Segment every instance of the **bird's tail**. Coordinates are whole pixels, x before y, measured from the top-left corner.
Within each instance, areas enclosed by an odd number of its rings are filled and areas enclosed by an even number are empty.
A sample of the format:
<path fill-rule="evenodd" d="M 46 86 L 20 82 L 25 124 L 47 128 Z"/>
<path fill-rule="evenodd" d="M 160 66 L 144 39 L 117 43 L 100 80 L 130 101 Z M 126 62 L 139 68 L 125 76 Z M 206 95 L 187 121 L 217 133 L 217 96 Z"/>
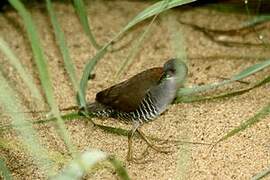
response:
<path fill-rule="evenodd" d="M 97 102 L 92 102 L 94 103 L 88 103 L 86 106 L 86 111 L 84 108 L 80 108 L 79 113 L 79 114 L 84 115 L 85 115 L 86 112 L 89 115 L 97 116 L 98 117 L 109 117 L 112 112 L 109 108 L 102 104 Z"/>

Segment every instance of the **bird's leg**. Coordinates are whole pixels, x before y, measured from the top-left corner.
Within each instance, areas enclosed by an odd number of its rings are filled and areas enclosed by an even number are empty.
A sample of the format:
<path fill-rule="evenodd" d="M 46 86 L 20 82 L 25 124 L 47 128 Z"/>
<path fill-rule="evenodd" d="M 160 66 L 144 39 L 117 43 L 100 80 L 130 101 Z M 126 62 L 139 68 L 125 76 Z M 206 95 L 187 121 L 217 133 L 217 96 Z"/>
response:
<path fill-rule="evenodd" d="M 128 148 L 127 159 L 128 161 L 132 161 L 134 160 L 132 148 L 132 139 L 134 135 L 134 134 L 139 126 L 139 122 L 134 122 L 133 125 L 132 131 L 131 129 L 128 135 Z"/>
<path fill-rule="evenodd" d="M 130 161 L 135 162 L 133 163 L 138 163 L 140 164 L 150 162 L 142 159 L 146 156 L 147 152 L 148 153 L 147 149 L 149 148 L 146 149 L 141 157 L 137 158 L 136 159 L 133 155 L 132 144 L 132 139 L 134 135 L 140 124 L 138 123 L 140 122 L 135 122 L 133 125 L 132 131 L 131 129 L 128 136 L 128 147 L 127 160 Z"/>
<path fill-rule="evenodd" d="M 147 144 L 147 145 L 158 152 L 165 153 L 169 153 L 173 151 L 166 150 L 162 150 L 161 147 L 158 147 L 151 143 L 150 141 L 144 133 L 138 128 L 136 130 L 142 138 Z"/>
<path fill-rule="evenodd" d="M 148 148 L 149 150 L 149 147 L 153 149 L 158 152 L 163 153 L 169 153 L 173 151 L 166 150 L 162 150 L 161 147 L 156 146 L 152 144 L 145 134 L 138 128 L 140 127 L 135 125 L 137 124 L 134 124 L 133 128 L 130 132 L 128 138 L 129 136 L 128 142 L 129 148 L 128 146 L 128 151 L 127 160 L 130 161 L 137 163 L 146 163 L 152 160 L 144 160 L 143 158 L 147 156 L 149 153 Z M 146 143 L 148 146 L 139 158 L 135 158 L 133 157 L 132 146 L 132 138 L 137 130 L 138 133 Z M 164 147 L 167 148 L 169 147 Z"/>
<path fill-rule="evenodd" d="M 158 147 L 152 144 L 145 134 L 139 129 L 139 122 L 135 122 L 133 125 L 133 127 L 130 131 L 128 135 L 128 148 L 127 159 L 128 161 L 132 161 L 136 163 L 144 163 L 148 162 L 146 161 L 141 160 L 148 154 L 148 147 L 149 147 L 157 151 L 158 152 L 165 153 L 169 153 L 173 151 L 166 150 L 162 150 L 161 147 Z M 148 146 L 140 158 L 134 158 L 133 155 L 132 143 L 132 139 L 136 131 L 138 132 L 138 133 L 147 144 Z M 168 148 L 167 146 L 166 148 Z"/>

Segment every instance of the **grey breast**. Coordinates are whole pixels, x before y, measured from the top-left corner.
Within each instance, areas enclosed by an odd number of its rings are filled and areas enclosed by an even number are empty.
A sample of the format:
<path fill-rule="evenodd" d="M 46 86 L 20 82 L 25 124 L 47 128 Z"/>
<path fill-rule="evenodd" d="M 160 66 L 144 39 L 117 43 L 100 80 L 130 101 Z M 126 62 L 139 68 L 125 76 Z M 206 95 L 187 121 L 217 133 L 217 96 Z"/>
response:
<path fill-rule="evenodd" d="M 165 80 L 158 85 L 150 89 L 146 96 L 142 101 L 138 108 L 138 109 L 125 115 L 124 114 L 120 115 L 123 118 L 128 116 L 128 118 L 133 120 L 134 121 L 140 121 L 142 124 L 144 120 L 145 121 L 153 120 L 155 118 L 167 109 L 168 105 L 171 104 L 174 99 L 176 95 L 177 88 L 176 87 L 176 80 L 173 78 Z"/>

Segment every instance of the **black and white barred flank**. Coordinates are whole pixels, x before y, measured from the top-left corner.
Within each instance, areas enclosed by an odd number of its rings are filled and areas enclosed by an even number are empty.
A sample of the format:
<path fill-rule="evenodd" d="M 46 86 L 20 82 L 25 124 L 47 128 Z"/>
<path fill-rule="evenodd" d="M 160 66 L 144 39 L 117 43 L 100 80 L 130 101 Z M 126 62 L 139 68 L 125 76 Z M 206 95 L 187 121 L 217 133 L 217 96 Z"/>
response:
<path fill-rule="evenodd" d="M 87 105 L 88 112 L 98 117 L 108 117 L 117 118 L 123 120 L 139 121 L 140 123 L 147 122 L 153 119 L 159 115 L 160 113 L 158 109 L 155 104 L 155 99 L 153 99 L 149 93 L 147 93 L 145 98 L 144 98 L 139 106 L 135 111 L 129 112 L 124 112 L 116 110 L 97 102 L 90 104 Z"/>

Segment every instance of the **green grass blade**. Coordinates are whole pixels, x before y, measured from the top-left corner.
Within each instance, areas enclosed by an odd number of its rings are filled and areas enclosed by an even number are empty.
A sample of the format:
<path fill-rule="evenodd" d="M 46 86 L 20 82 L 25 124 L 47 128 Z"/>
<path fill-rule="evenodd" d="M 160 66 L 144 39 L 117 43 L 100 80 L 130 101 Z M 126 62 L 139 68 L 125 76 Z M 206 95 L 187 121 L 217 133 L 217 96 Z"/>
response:
<path fill-rule="evenodd" d="M 101 151 L 97 150 L 90 150 L 81 154 L 81 156 L 77 159 L 73 160 L 69 165 L 64 168 L 62 172 L 55 177 L 51 178 L 54 180 L 71 180 L 78 179 L 82 178 L 83 175 L 96 164 L 105 160 L 108 159 L 112 164 L 115 168 L 118 175 L 119 174 L 122 179 L 128 180 L 129 178 L 126 171 L 118 161 L 117 161 L 113 158 L 111 158 L 105 153 Z"/>
<path fill-rule="evenodd" d="M 269 66 L 270 66 L 270 60 L 265 60 L 267 61 L 264 61 L 260 63 L 254 65 L 247 68 L 238 74 L 234 76 L 231 78 L 233 81 L 240 80 L 253 74 Z"/>
<path fill-rule="evenodd" d="M 43 50 L 42 50 L 40 41 L 37 32 L 36 28 L 31 18 L 31 16 L 20 1 L 16 0 L 9 0 L 10 4 L 18 11 L 20 15 L 23 19 L 31 45 L 34 57 L 36 63 L 38 68 L 42 86 L 45 92 L 46 98 L 50 107 L 53 107 L 57 104 L 54 102 L 53 95 L 52 88 L 49 75 L 47 68 L 47 65 Z"/>
<path fill-rule="evenodd" d="M 220 87 L 233 82 L 243 79 L 251 75 L 256 73 L 261 70 L 270 66 L 270 60 L 266 60 L 266 61 L 261 62 L 251 66 L 245 69 L 236 75 L 232 76 L 232 78 L 228 80 L 223 81 L 207 85 L 199 86 L 195 86 L 191 88 L 182 88 L 178 91 L 178 95 L 179 97 L 193 94 L 203 92 Z"/>
<path fill-rule="evenodd" d="M 150 17 L 172 8 L 186 4 L 196 1 L 197 0 L 162 0 L 150 6 L 144 10 L 142 11 L 132 20 L 123 28 L 123 31 L 126 31 L 138 23 Z M 164 8 L 164 4 L 165 2 L 166 6 Z"/>
<path fill-rule="evenodd" d="M 218 95 L 212 96 L 206 96 L 208 97 L 202 96 L 190 96 L 178 97 L 175 101 L 174 103 L 184 102 L 185 103 L 195 102 L 202 101 L 218 99 L 226 98 L 235 96 L 244 94 L 244 93 L 248 92 L 253 89 L 257 88 L 270 82 L 270 76 L 269 76 L 264 79 L 258 82 L 254 85 L 250 87 L 244 89 L 238 90 L 232 92 L 224 93 Z"/>
<path fill-rule="evenodd" d="M 109 46 L 109 44 L 106 45 L 108 46 L 103 46 L 103 48 L 99 50 L 97 54 L 92 58 L 88 62 L 83 72 L 83 74 L 80 83 L 80 88 L 82 93 L 82 97 L 77 97 L 79 106 L 84 107 L 85 107 L 86 103 L 85 96 L 85 94 L 87 87 L 88 80 L 89 76 L 97 63 L 106 53 Z"/>
<path fill-rule="evenodd" d="M 12 51 L 6 42 L 0 37 L 0 49 L 8 58 L 11 65 L 14 66 L 20 76 L 24 82 L 28 87 L 30 91 L 33 98 L 37 99 L 39 103 L 41 103 L 43 98 L 42 97 L 38 89 L 35 84 L 32 76 L 28 73 L 26 71 L 23 66 L 19 60 Z"/>
<path fill-rule="evenodd" d="M 69 113 L 61 116 L 61 119 L 69 121 L 71 120 L 84 118 L 86 118 L 80 115 L 76 112 L 71 112 L 73 113 Z M 35 124 L 40 124 L 54 121 L 57 119 L 54 117 L 46 119 L 42 119 L 32 122 Z"/>
<path fill-rule="evenodd" d="M 99 128 L 103 130 L 104 132 L 113 134 L 121 136 L 125 136 L 127 137 L 130 131 L 125 129 L 108 126 L 105 126 L 100 124 L 94 123 L 94 126 Z M 89 119 L 85 117 L 73 112 L 74 113 L 69 113 L 62 116 L 61 116 L 63 120 L 68 121 L 76 120 L 81 119 L 86 121 L 90 120 Z M 195 142 L 194 142 L 183 140 L 169 140 L 172 142 L 182 144 L 192 144 L 209 145 L 211 145 L 207 143 Z M 55 121 L 57 119 L 54 117 L 46 119 L 40 119 L 33 122 L 33 124 L 43 124 Z M 12 126 L 8 125 L 4 125 L 0 126 L 0 131 L 11 130 Z M 152 136 L 148 136 L 149 139 L 156 141 L 164 141 L 164 139 L 159 138 Z M 1 139 L 0 140 L 0 149 L 1 147 L 5 148 L 6 142 Z M 140 137 L 139 134 L 135 133 L 134 137 L 138 138 Z M 20 124 L 17 126 L 27 126 L 27 124 Z"/>
<path fill-rule="evenodd" d="M 11 173 L 6 165 L 5 160 L 1 158 L 0 159 L 0 177 L 3 176 L 1 177 L 5 180 L 12 180 L 12 176 Z"/>
<path fill-rule="evenodd" d="M 48 71 L 47 62 L 42 48 L 41 45 L 36 28 L 29 13 L 21 2 L 17 0 L 9 0 L 10 4 L 16 9 L 22 18 L 27 32 L 28 38 L 29 38 L 33 53 L 35 62 L 38 68 L 39 74 L 39 75 L 43 89 L 45 93 L 46 99 L 55 117 L 57 117 L 57 122 L 58 128 L 60 135 L 63 139 L 69 150 L 69 151 L 74 152 L 74 148 L 70 142 L 68 133 L 65 128 L 64 124 L 61 118 L 57 104 L 54 98 L 52 85 L 50 76 Z"/>
<path fill-rule="evenodd" d="M 246 128 L 250 127 L 255 124 L 257 123 L 265 117 L 269 115 L 270 113 L 270 103 L 269 103 L 256 114 L 252 117 L 242 123 L 237 127 L 230 131 L 223 137 L 217 142 L 219 142 L 223 141 L 231 137 L 240 132 L 245 130 Z"/>
<path fill-rule="evenodd" d="M 95 126 L 105 131 L 106 132 L 110 133 L 124 136 L 128 136 L 129 130 L 124 130 L 124 129 L 107 126 L 102 125 L 95 123 Z M 61 116 L 62 119 L 66 121 L 70 121 L 75 120 L 82 119 L 86 121 L 88 121 L 89 120 L 85 117 L 80 115 L 76 112 L 72 112 Z M 0 126 L 0 131 L 7 131 L 12 129 L 12 127 L 19 127 L 31 125 L 32 124 L 26 123 L 22 123 L 14 125 L 13 126 L 9 124 L 3 125 Z M 54 117 L 51 118 L 44 119 L 40 119 L 33 122 L 33 124 L 44 124 L 56 121 L 58 119 Z M 1 144 L 0 142 L 0 146 L 1 148 Z"/>
<path fill-rule="evenodd" d="M 76 92 L 80 93 L 79 94 L 80 99 L 83 100 L 83 95 L 80 89 L 77 76 L 76 75 L 76 70 L 74 66 L 74 64 L 70 56 L 70 55 L 66 42 L 64 34 L 59 25 L 57 18 L 53 9 L 52 4 L 50 0 L 46 0 L 47 5 L 47 9 L 49 13 L 53 27 L 56 39 L 62 55 L 64 62 L 66 70 L 67 71 L 70 78 L 73 86 Z"/>
<path fill-rule="evenodd" d="M 97 49 L 100 49 L 100 45 L 97 42 L 91 30 L 90 25 L 88 21 L 88 17 L 86 9 L 86 5 L 85 7 L 84 2 L 83 0 L 73 0 L 74 4 L 74 7 L 79 17 L 79 19 L 83 27 L 84 31 L 88 37 L 93 46 Z"/>
<path fill-rule="evenodd" d="M 270 15 L 261 15 L 257 16 L 253 18 L 246 23 L 245 23 L 243 27 L 248 27 L 255 26 L 257 24 L 269 21 L 270 19 Z"/>
<path fill-rule="evenodd" d="M 131 49 L 132 49 L 129 53 L 126 58 L 122 63 L 116 74 L 114 79 L 119 79 L 120 76 L 124 71 L 132 62 L 134 58 L 140 49 L 140 47 L 144 41 L 144 40 L 149 33 L 150 30 L 154 22 L 158 15 L 159 14 L 156 14 L 151 21 L 144 31 L 142 32 L 137 41 L 136 41 Z"/>
<path fill-rule="evenodd" d="M 257 174 L 250 179 L 252 180 L 259 180 L 269 175 L 270 173 L 270 166 L 269 168 Z"/>
<path fill-rule="evenodd" d="M 21 107 L 22 102 L 20 102 L 18 98 L 14 97 L 18 97 L 8 84 L 6 80 L 3 76 L 1 72 L 0 75 L 0 98 L 1 104 L 6 112 L 11 112 L 7 114 L 11 117 L 12 121 L 12 124 L 20 136 L 19 136 L 22 140 L 22 142 L 34 158 L 35 163 L 42 169 L 45 174 L 48 174 L 48 168 L 54 164 L 49 160 L 48 151 L 45 149 L 40 145 L 38 140 L 37 138 L 37 134 L 34 130 L 31 125 L 26 119 L 24 115 L 16 113 L 12 113 L 13 110 L 18 111 L 23 109 L 22 105 Z M 27 124 L 27 126 L 17 126 L 20 124 Z"/>
<path fill-rule="evenodd" d="M 81 116 L 76 112 L 77 113 L 71 112 L 73 113 L 69 113 L 61 116 L 61 120 L 62 119 L 66 121 L 70 121 L 72 120 L 84 118 L 85 117 Z M 46 123 L 53 122 L 57 120 L 57 118 L 53 117 L 45 119 L 41 119 L 31 122 L 34 124 L 41 124 Z M 6 125 L 1 125 L 0 127 L 0 131 L 10 130 L 12 127 L 12 126 L 8 124 Z M 18 126 L 27 126 L 27 124 L 26 124 L 21 123 L 21 124 L 16 125 Z M 16 111 L 15 113 L 17 113 Z"/>
<path fill-rule="evenodd" d="M 123 167 L 122 163 L 117 160 L 114 156 L 109 157 L 108 159 L 114 167 L 116 170 L 116 172 L 121 179 L 124 180 L 130 180 L 130 178 L 128 174 L 126 169 Z"/>
<path fill-rule="evenodd" d="M 71 180 L 78 179 L 82 178 L 83 174 L 89 169 L 99 162 L 104 161 L 107 157 L 107 155 L 106 154 L 102 152 L 97 150 L 92 150 L 94 151 L 87 151 L 81 154 L 81 156 L 78 156 L 78 158 L 70 162 L 70 164 L 63 169 L 62 172 L 55 177 L 51 178 L 53 180 Z"/>

